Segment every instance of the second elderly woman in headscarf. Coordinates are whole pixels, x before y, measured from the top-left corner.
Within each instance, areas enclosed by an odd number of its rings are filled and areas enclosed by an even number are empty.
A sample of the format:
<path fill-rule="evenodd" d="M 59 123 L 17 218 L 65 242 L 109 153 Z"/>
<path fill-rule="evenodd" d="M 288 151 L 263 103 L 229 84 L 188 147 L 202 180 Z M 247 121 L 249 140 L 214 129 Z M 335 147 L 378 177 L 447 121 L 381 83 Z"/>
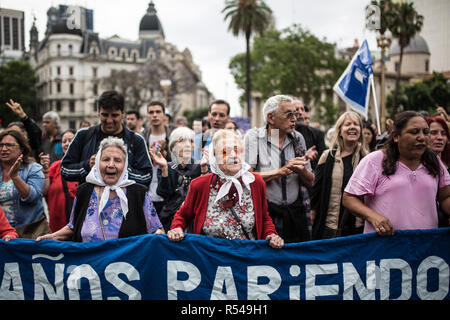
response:
<path fill-rule="evenodd" d="M 79 242 L 93 242 L 128 237 L 150 233 L 164 233 L 155 209 L 149 196 L 147 187 L 128 179 L 127 165 L 128 159 L 126 147 L 122 139 L 114 137 L 107 137 L 100 144 L 100 148 L 96 155 L 95 164 L 86 178 L 86 182 L 78 187 L 69 222 L 65 227 L 53 233 L 38 238 L 37 242 L 44 239 L 63 240 L 73 240 Z"/>
<path fill-rule="evenodd" d="M 247 163 L 243 162 L 243 143 L 238 135 L 228 130 L 219 130 L 214 134 L 212 142 L 209 146 L 209 162 L 211 173 L 197 178 L 192 181 L 185 201 L 175 215 L 168 236 L 171 241 L 181 241 L 184 237 L 184 230 L 193 220 L 193 233 L 222 238 L 246 240 L 259 240 L 264 239 L 268 241 L 270 246 L 274 248 L 281 248 L 284 244 L 283 239 L 277 234 L 273 223 L 267 212 L 266 190 L 264 182 L 261 177 L 248 171 L 250 167 Z"/>

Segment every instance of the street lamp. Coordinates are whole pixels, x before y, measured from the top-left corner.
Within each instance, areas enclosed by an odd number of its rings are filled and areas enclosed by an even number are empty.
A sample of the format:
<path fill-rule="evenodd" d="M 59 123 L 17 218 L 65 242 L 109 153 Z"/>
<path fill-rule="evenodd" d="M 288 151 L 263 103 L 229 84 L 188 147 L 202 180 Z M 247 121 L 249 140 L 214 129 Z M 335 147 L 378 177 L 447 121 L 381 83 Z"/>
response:
<path fill-rule="evenodd" d="M 385 55 L 386 49 L 390 46 L 392 39 L 391 33 L 388 29 L 385 33 L 380 33 L 377 37 L 377 46 L 381 48 L 381 77 L 380 81 L 381 91 L 381 129 L 384 133 L 386 124 L 386 114 L 385 110 L 386 110 L 385 87 L 385 63 L 386 59 Z"/>
<path fill-rule="evenodd" d="M 167 79 L 164 79 L 160 81 L 160 85 L 164 91 L 165 103 L 166 109 L 168 106 L 168 91 L 172 84 L 171 80 Z"/>

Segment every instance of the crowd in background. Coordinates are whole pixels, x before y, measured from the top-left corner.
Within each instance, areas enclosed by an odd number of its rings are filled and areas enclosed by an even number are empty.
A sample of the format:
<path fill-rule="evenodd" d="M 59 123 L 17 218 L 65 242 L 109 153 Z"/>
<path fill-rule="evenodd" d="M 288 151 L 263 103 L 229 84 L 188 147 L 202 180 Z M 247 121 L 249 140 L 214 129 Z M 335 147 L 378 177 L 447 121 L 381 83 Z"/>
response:
<path fill-rule="evenodd" d="M 182 241 L 186 232 L 230 239 L 267 240 L 271 247 L 280 248 L 286 243 L 332 238 L 376 231 L 380 235 L 392 235 L 397 230 L 448 227 L 450 210 L 450 118 L 441 107 L 432 115 L 423 112 L 405 111 L 388 120 L 386 132 L 379 132 L 374 124 L 352 111 L 342 113 L 334 126 L 325 133 L 310 123 L 309 109 L 300 99 L 284 95 L 276 95 L 266 100 L 263 109 L 265 126 L 244 132 L 230 118 L 230 106 L 225 100 L 215 100 L 210 104 L 207 118 L 193 120 L 192 130 L 183 116 L 172 120 L 163 103 L 156 100 L 148 104 L 145 122 L 138 111 L 124 109 L 124 97 L 115 91 L 105 91 L 98 100 L 99 124 L 82 123 L 77 131 L 70 129 L 62 131 L 59 115 L 51 110 L 42 116 L 42 128 L 24 112 L 20 104 L 12 99 L 3 106 L 12 110 L 19 119 L 0 132 L 0 237 L 5 240 L 18 237 L 45 240 L 100 241 L 149 233 L 166 234 L 171 241 Z"/>

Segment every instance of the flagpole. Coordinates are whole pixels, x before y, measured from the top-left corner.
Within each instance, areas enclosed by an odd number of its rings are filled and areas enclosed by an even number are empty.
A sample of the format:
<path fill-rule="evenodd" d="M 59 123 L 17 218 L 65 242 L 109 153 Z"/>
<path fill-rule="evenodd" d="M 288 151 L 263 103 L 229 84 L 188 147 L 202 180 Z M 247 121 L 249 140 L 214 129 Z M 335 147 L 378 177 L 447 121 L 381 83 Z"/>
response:
<path fill-rule="evenodd" d="M 380 121 L 378 111 L 378 107 L 376 99 L 376 95 L 373 77 L 373 73 L 370 77 L 370 81 L 372 89 L 373 95 L 374 105 L 376 114 L 377 128 L 380 135 L 382 134 L 380 126 Z"/>

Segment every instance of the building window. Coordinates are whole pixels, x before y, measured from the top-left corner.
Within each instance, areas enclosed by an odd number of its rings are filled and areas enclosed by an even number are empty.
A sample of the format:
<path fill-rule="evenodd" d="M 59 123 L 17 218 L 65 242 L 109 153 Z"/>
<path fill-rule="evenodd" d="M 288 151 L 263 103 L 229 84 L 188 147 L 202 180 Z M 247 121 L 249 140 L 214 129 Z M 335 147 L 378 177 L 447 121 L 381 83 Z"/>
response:
<path fill-rule="evenodd" d="M 111 48 L 109 51 L 109 54 L 110 58 L 114 58 L 116 56 L 116 52 L 115 48 Z"/>
<path fill-rule="evenodd" d="M 59 82 L 57 82 L 57 93 L 61 93 L 61 83 Z"/>
<path fill-rule="evenodd" d="M 98 95 L 98 86 L 99 85 L 95 84 L 93 86 L 93 93 L 94 95 Z"/>
<path fill-rule="evenodd" d="M 57 101 L 56 104 L 56 112 L 61 112 L 62 108 L 61 101 Z"/>
<path fill-rule="evenodd" d="M 69 67 L 69 74 L 72 75 L 73 75 L 73 67 L 71 67 L 73 66 Z"/>
<path fill-rule="evenodd" d="M 126 61 L 126 52 L 122 52 L 122 61 Z"/>
<path fill-rule="evenodd" d="M 16 18 L 12 18 L 12 24 L 13 42 L 13 50 L 19 50 L 19 34 L 18 23 L 18 19 Z"/>
<path fill-rule="evenodd" d="M 61 67 L 59 66 L 57 66 L 57 74 L 58 76 L 61 75 Z"/>
<path fill-rule="evenodd" d="M 74 94 L 74 85 L 75 84 L 71 83 L 69 85 L 69 90 L 70 94 Z"/>
<path fill-rule="evenodd" d="M 395 65 L 395 72 L 399 72 L 398 71 L 400 67 L 400 66 L 399 62 L 396 62 Z"/>
<path fill-rule="evenodd" d="M 137 58 L 137 57 L 136 53 L 133 53 L 133 62 L 136 62 Z"/>
<path fill-rule="evenodd" d="M 425 63 L 425 72 L 427 72 L 428 74 L 429 70 L 429 60 L 426 60 Z"/>
<path fill-rule="evenodd" d="M 73 46 L 70 44 L 68 47 L 69 56 L 72 56 L 73 54 Z"/>
<path fill-rule="evenodd" d="M 93 78 L 97 78 L 97 69 L 98 68 L 94 67 L 92 69 L 93 74 Z"/>
<path fill-rule="evenodd" d="M 61 54 L 61 46 L 59 43 L 57 46 L 57 56 L 60 56 Z"/>
<path fill-rule="evenodd" d="M 74 120 L 69 120 L 69 128 L 71 129 L 75 129 L 76 127 L 76 121 Z"/>
<path fill-rule="evenodd" d="M 3 18 L 4 36 L 4 45 L 9 45 L 11 44 L 10 35 L 10 19 L 9 17 L 5 17 Z"/>
<path fill-rule="evenodd" d="M 21 20 L 20 18 L 21 24 L 21 49 L 24 50 L 25 50 L 25 34 L 24 30 L 25 30 L 24 22 L 24 18 L 22 18 Z"/>
<path fill-rule="evenodd" d="M 72 113 L 76 112 L 75 111 L 75 102 L 73 101 L 69 101 L 69 111 Z"/>

